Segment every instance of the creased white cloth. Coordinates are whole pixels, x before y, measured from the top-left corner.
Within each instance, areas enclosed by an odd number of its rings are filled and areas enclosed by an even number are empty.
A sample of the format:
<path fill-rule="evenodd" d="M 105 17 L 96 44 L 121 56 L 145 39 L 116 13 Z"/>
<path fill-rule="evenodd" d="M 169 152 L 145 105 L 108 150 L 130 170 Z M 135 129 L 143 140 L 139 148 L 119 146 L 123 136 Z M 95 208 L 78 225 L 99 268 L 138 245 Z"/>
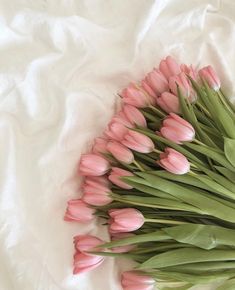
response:
<path fill-rule="evenodd" d="M 130 267 L 127 261 L 116 262 L 110 257 L 102 266 L 90 273 L 79 276 L 72 276 L 72 262 L 73 248 L 72 239 L 75 234 L 88 232 L 107 239 L 105 228 L 95 223 L 86 225 L 64 223 L 63 218 L 67 200 L 79 196 L 80 179 L 77 175 L 77 166 L 80 154 L 89 148 L 94 137 L 100 135 L 114 112 L 118 92 L 131 81 L 140 79 L 158 63 L 162 57 L 171 54 L 179 61 L 200 66 L 210 64 L 216 68 L 223 82 L 225 92 L 235 101 L 235 53 L 235 1 L 227 0 L 216 1 L 192 0 L 131 0 L 127 1 L 113 0 L 0 0 L 0 290 L 120 290 L 119 275 L 121 271 Z"/>

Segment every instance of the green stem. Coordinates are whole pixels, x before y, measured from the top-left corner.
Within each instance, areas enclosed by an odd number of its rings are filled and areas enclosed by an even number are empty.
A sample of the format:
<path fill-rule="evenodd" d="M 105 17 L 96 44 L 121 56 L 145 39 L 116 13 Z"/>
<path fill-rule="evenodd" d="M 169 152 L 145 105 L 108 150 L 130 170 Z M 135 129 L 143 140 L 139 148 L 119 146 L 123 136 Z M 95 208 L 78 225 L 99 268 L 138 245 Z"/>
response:
<path fill-rule="evenodd" d="M 207 145 L 203 143 L 197 139 L 194 139 L 193 142 L 199 145 L 205 146 Z"/>
<path fill-rule="evenodd" d="M 189 224 L 186 222 L 184 222 L 172 220 L 158 219 L 151 219 L 145 218 L 145 222 L 154 223 L 170 224 Z"/>
<path fill-rule="evenodd" d="M 211 115 L 207 109 L 199 102 L 197 102 L 197 105 L 205 114 L 206 115 L 210 118 L 211 118 Z"/>
<path fill-rule="evenodd" d="M 158 153 L 158 154 L 163 153 L 163 152 L 155 148 L 154 147 L 153 152 Z"/>
<path fill-rule="evenodd" d="M 229 112 L 233 114 L 235 113 L 235 109 L 230 105 L 226 98 L 222 93 L 220 89 L 218 92 L 217 92 L 220 99 L 223 104 L 227 109 L 229 111 L 231 111 Z"/>
<path fill-rule="evenodd" d="M 133 164 L 135 164 L 138 169 L 143 172 L 145 172 L 144 168 L 135 160 L 134 159 Z"/>
<path fill-rule="evenodd" d="M 149 109 L 150 107 L 159 117 L 164 118 L 165 118 L 166 114 L 162 112 L 162 111 L 151 105 L 149 105 Z"/>

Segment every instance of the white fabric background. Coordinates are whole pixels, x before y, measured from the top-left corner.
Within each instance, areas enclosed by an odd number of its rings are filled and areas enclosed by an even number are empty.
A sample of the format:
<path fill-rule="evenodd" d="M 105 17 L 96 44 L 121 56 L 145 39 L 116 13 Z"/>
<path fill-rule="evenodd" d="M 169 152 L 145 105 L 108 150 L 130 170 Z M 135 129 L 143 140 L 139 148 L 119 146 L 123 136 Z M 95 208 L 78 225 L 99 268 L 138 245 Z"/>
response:
<path fill-rule="evenodd" d="M 89 232 L 105 238 L 105 230 L 101 230 L 96 224 L 88 225 L 71 224 L 63 222 L 63 216 L 67 200 L 79 195 L 79 180 L 76 171 L 80 153 L 86 151 L 94 137 L 100 134 L 111 117 L 115 109 L 116 93 L 131 80 L 139 80 L 168 54 L 175 56 L 178 60 L 198 65 L 213 64 L 224 81 L 224 89 L 231 98 L 234 94 L 235 68 L 235 0 L 210 1 L 198 0 L 131 0 L 127 1 L 113 0 L 0 0 L 0 290 L 120 290 L 118 279 L 119 271 L 129 268 L 125 261 L 118 265 L 112 259 L 108 259 L 101 267 L 88 274 L 77 277 L 72 276 L 72 256 L 73 252 L 72 237 L 78 233 Z"/>

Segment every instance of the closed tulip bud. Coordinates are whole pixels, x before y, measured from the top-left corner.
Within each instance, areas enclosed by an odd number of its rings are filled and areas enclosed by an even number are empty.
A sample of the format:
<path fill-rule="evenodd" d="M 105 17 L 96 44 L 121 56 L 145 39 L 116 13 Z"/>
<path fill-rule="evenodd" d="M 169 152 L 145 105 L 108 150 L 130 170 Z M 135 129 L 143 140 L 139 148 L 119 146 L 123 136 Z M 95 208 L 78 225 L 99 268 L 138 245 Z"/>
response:
<path fill-rule="evenodd" d="M 175 113 L 179 113 L 180 111 L 180 109 L 179 98 L 173 94 L 168 92 L 163 92 L 160 97 L 157 98 L 157 103 L 165 112 L 169 113 L 173 112 Z"/>
<path fill-rule="evenodd" d="M 96 268 L 101 265 L 104 260 L 104 257 L 100 256 L 90 255 L 83 253 L 77 252 L 74 256 L 74 265 L 73 274 L 79 274 L 83 273 L 88 272 Z"/>
<path fill-rule="evenodd" d="M 74 237 L 74 245 L 76 250 L 80 252 L 86 252 L 84 253 L 91 251 L 99 245 L 104 243 L 104 241 L 96 237 L 91 235 L 86 234 L 84 235 L 78 235 Z M 88 252 L 87 254 L 89 254 Z M 90 255 L 92 255 L 91 253 Z"/>
<path fill-rule="evenodd" d="M 169 86 L 172 92 L 176 95 L 178 95 L 177 85 L 178 85 L 180 90 L 185 98 L 187 98 L 190 102 L 194 102 L 195 101 L 197 96 L 191 85 L 191 84 L 185 74 L 186 73 L 181 72 L 180 74 L 176 76 L 170 77 L 169 82 Z"/>
<path fill-rule="evenodd" d="M 95 210 L 89 207 L 90 206 L 80 199 L 74 199 L 69 201 L 68 200 L 68 204 L 64 218 L 65 221 L 69 221 L 86 222 L 91 221 L 94 217 Z"/>
<path fill-rule="evenodd" d="M 181 67 L 181 72 L 183 72 L 186 76 L 190 76 L 193 80 L 197 81 L 198 77 L 198 73 L 197 71 L 192 65 L 188 66 L 185 64 L 181 64 L 180 69 Z"/>
<path fill-rule="evenodd" d="M 178 63 L 170 56 L 167 56 L 166 59 L 161 61 L 159 66 L 159 70 L 160 70 L 167 80 L 172 76 L 178 75 L 180 72 L 180 67 Z"/>
<path fill-rule="evenodd" d="M 114 184 L 121 188 L 126 189 L 132 189 L 133 187 L 129 185 L 120 179 L 123 177 L 133 176 L 135 175 L 131 172 L 117 167 L 113 167 L 111 172 L 108 178 Z"/>
<path fill-rule="evenodd" d="M 129 130 L 123 137 L 123 139 L 121 142 L 122 144 L 131 149 L 138 152 L 143 153 L 148 153 L 152 152 L 154 148 L 154 144 L 150 138 L 141 133 Z"/>
<path fill-rule="evenodd" d="M 157 162 L 159 165 L 168 171 L 174 174 L 180 175 L 185 174 L 190 171 L 190 164 L 186 157 L 184 155 L 177 151 L 171 148 L 166 148 L 164 152 L 160 154 L 160 161 Z"/>
<path fill-rule="evenodd" d="M 126 245 L 124 246 L 120 246 L 112 248 L 112 252 L 117 253 L 125 253 L 130 251 L 134 249 L 135 247 L 136 249 L 136 245 Z M 112 234 L 111 235 L 111 241 L 115 241 L 135 236 L 135 234 L 131 233 L 114 233 Z"/>
<path fill-rule="evenodd" d="M 122 91 L 121 95 L 124 103 L 140 108 L 144 108 L 149 106 L 153 102 L 150 96 L 144 92 L 141 88 L 137 87 L 135 84 L 131 83 L 129 86 Z"/>
<path fill-rule="evenodd" d="M 94 139 L 96 140 L 95 141 L 94 144 L 92 148 L 92 152 L 96 154 L 100 154 L 105 153 L 107 152 L 106 145 L 107 147 L 108 140 L 106 138 L 98 137 Z"/>
<path fill-rule="evenodd" d="M 170 113 L 168 117 L 163 121 L 163 125 L 160 130 L 161 135 L 167 139 L 172 141 L 178 144 L 182 144 L 180 143 L 186 141 L 191 141 L 194 139 L 195 135 L 195 131 L 191 124 L 182 118 L 177 115 L 173 113 Z"/>
<path fill-rule="evenodd" d="M 220 89 L 221 83 L 219 78 L 217 74 L 214 69 L 210 66 L 208 66 L 203 68 L 199 71 L 199 73 L 200 77 L 206 81 L 210 87 L 217 91 Z"/>
<path fill-rule="evenodd" d="M 152 72 L 148 73 L 145 80 L 147 83 L 155 93 L 157 95 L 159 95 L 164 92 L 169 90 L 168 82 L 167 80 L 160 70 L 154 69 Z"/>
<path fill-rule="evenodd" d="M 110 191 L 109 183 L 107 179 L 102 177 L 97 177 L 96 179 L 88 178 L 86 178 L 82 187 L 83 191 L 83 195 L 82 199 L 88 204 L 96 206 L 103 206 L 108 204 L 112 202 L 112 199 L 110 195 L 111 189 Z"/>
<path fill-rule="evenodd" d="M 146 120 L 144 116 L 136 107 L 129 105 L 124 105 L 123 109 L 122 110 L 127 119 L 132 125 L 136 125 L 144 127 L 148 126 Z"/>
<path fill-rule="evenodd" d="M 127 272 L 123 272 L 122 275 L 121 282 L 123 290 L 154 290 L 155 286 L 155 280 L 150 276 L 143 272 L 137 271 L 125 271 Z"/>
<path fill-rule="evenodd" d="M 105 174 L 109 170 L 110 166 L 108 161 L 104 158 L 98 155 L 94 154 L 83 154 L 81 157 L 79 167 L 79 172 L 81 175 L 88 176 L 100 176 Z"/>
<path fill-rule="evenodd" d="M 110 217 L 109 224 L 110 225 L 109 229 L 110 233 L 132 232 L 140 228 L 144 223 L 144 217 L 140 211 L 136 209 L 132 208 L 123 208 L 121 209 L 112 209 L 108 211 Z"/>
<path fill-rule="evenodd" d="M 120 141 L 122 140 L 124 135 L 128 132 L 128 128 L 120 122 L 117 122 L 117 120 L 112 120 L 109 124 L 107 129 L 105 130 L 105 134 L 108 138 L 113 140 Z"/>
<path fill-rule="evenodd" d="M 133 163 L 134 159 L 134 156 L 131 150 L 126 147 L 120 143 L 115 141 L 110 141 L 107 146 L 108 151 L 119 161 L 124 163 L 129 164 Z"/>
<path fill-rule="evenodd" d="M 151 96 L 151 97 L 153 101 L 154 104 L 155 100 L 155 99 L 157 96 L 153 89 L 150 87 L 146 80 L 142 80 L 141 83 L 141 87 L 142 87 L 144 91 L 146 91 L 149 96 Z"/>

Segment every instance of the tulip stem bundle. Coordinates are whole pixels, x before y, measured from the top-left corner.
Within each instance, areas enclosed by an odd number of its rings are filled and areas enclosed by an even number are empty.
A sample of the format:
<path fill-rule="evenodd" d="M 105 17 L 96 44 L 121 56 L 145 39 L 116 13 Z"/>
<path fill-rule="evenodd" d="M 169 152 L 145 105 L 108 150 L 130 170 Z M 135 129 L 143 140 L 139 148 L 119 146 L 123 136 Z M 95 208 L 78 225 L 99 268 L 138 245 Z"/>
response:
<path fill-rule="evenodd" d="M 74 258 L 74 274 L 84 273 L 101 265 L 105 257 L 125 257 L 136 262 L 136 268 L 121 274 L 122 290 L 137 290 L 170 289 L 187 290 L 196 285 L 207 285 L 213 282 L 221 283 L 217 290 L 235 289 L 235 110 L 220 89 L 220 80 L 210 65 L 197 71 L 192 66 L 180 65 L 169 55 L 138 84 L 131 83 L 120 95 L 122 102 L 121 110 L 112 118 L 102 137 L 96 138 L 90 153 L 81 156 L 79 168 L 79 174 L 84 177 L 81 188 L 83 194 L 82 198 L 69 201 L 65 216 L 66 221 L 88 222 L 97 217 L 101 219 L 110 236 L 110 241 L 106 242 L 99 238 L 91 235 L 79 235 L 74 238 L 75 253 Z"/>

